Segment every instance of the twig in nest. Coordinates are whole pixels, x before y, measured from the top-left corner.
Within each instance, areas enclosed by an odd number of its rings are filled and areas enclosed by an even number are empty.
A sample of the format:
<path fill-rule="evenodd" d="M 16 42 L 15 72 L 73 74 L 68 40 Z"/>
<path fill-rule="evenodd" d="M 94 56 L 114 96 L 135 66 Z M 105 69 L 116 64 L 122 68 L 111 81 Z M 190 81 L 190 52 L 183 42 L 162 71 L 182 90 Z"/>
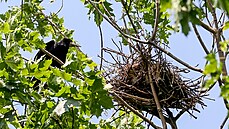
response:
<path fill-rule="evenodd" d="M 140 112 L 136 110 L 128 104 L 120 97 L 115 93 L 110 91 L 109 93 L 113 95 L 115 96 L 113 97 L 116 97 L 121 103 L 122 101 L 123 106 L 124 105 L 130 110 L 141 118 L 145 121 L 149 123 L 153 128 L 158 129 L 163 129 L 157 126 L 151 121 L 147 118 L 143 116 Z"/>

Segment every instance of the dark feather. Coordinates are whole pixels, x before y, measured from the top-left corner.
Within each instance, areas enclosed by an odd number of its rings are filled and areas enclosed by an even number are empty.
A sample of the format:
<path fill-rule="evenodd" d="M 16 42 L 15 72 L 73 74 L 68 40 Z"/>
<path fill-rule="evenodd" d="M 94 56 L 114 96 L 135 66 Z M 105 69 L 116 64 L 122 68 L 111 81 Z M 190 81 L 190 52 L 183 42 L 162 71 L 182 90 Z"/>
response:
<path fill-rule="evenodd" d="M 66 56 L 68 52 L 69 46 L 70 48 L 70 42 L 71 44 L 72 40 L 67 38 L 64 38 L 64 39 L 57 43 L 56 44 L 54 40 L 49 41 L 46 45 L 45 49 L 53 55 L 59 59 L 60 59 L 64 64 L 66 60 Z M 43 56 L 45 57 L 42 59 L 51 59 L 51 57 L 47 55 L 43 52 L 40 50 L 36 55 L 34 59 L 35 60 L 37 60 Z M 61 63 L 60 65 L 57 61 L 56 62 L 53 58 L 51 66 L 59 68 L 61 68 Z M 40 82 L 40 81 L 35 78 L 33 78 L 32 81 L 33 81 L 37 80 L 35 84 L 34 85 L 34 89 L 37 90 L 38 90 L 38 86 Z M 47 85 L 46 86 L 47 88 Z"/>

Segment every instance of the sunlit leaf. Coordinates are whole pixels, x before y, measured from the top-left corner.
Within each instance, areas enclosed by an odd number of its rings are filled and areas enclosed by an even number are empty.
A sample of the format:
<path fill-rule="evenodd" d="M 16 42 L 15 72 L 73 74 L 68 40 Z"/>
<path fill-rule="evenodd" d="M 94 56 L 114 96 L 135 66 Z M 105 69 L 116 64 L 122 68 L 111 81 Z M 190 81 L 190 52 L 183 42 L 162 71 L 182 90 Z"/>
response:
<path fill-rule="evenodd" d="M 7 34 L 8 33 L 10 32 L 10 26 L 8 22 L 5 22 L 3 25 L 3 33 Z"/>

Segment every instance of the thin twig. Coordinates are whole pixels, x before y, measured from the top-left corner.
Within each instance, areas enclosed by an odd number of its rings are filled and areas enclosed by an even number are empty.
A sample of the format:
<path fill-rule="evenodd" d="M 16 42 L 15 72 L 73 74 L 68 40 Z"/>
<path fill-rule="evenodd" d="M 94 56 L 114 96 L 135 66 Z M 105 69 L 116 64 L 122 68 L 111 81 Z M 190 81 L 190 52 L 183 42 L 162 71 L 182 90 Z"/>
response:
<path fill-rule="evenodd" d="M 56 15 L 61 11 L 64 5 L 64 1 L 63 3 L 64 0 L 61 0 L 62 4 L 61 2 L 61 7 L 59 9 L 55 14 Z"/>
<path fill-rule="evenodd" d="M 59 127 L 61 129 L 63 128 L 61 125 L 60 121 L 56 119 L 52 116 L 51 117 L 56 123 Z"/>
<path fill-rule="evenodd" d="M 201 37 L 195 25 L 193 24 L 192 24 L 194 31 L 200 43 L 206 54 L 209 54 L 209 52 Z"/>
<path fill-rule="evenodd" d="M 153 46 L 161 51 L 175 60 L 181 64 L 194 71 L 196 71 L 201 73 L 204 71 L 202 69 L 195 67 L 192 66 L 183 61 L 177 57 L 173 55 L 173 54 L 166 50 L 155 44 L 156 43 L 148 42 L 149 43 L 144 42 L 145 44 L 149 44 L 153 45 Z"/>
<path fill-rule="evenodd" d="M 220 129 L 224 129 L 223 128 L 225 125 L 229 117 L 228 113 L 227 115 L 222 123 L 220 127 Z"/>
<path fill-rule="evenodd" d="M 160 14 L 160 0 L 156 0 L 156 14 L 155 18 L 156 16 L 155 20 L 153 32 L 152 37 L 149 39 L 152 41 L 156 40 L 155 39 L 158 26 Z"/>
<path fill-rule="evenodd" d="M 206 24 L 200 20 L 199 21 L 200 25 L 205 29 L 210 32 L 214 34 L 216 33 L 216 30 Z"/>
<path fill-rule="evenodd" d="M 100 65 L 99 70 L 103 69 L 102 68 L 103 62 L 103 55 L 104 57 L 103 53 L 103 49 L 102 49 L 104 45 L 103 38 L 102 30 L 100 25 L 97 27 L 99 28 L 100 38 L 100 44 L 101 44 L 100 48 L 101 46 L 100 51 L 100 57 L 101 57 L 100 61 Z"/>
<path fill-rule="evenodd" d="M 207 8 L 208 10 L 207 4 L 203 4 L 205 5 L 205 16 L 207 21 L 210 26 L 211 26 L 211 23 L 208 17 L 208 12 Z M 207 3 L 206 0 L 204 0 L 205 2 L 206 3 Z"/>
<path fill-rule="evenodd" d="M 64 63 L 58 58 L 46 50 L 44 49 L 40 49 L 40 50 L 50 57 L 52 58 L 60 64 L 60 65 L 64 65 Z"/>
<path fill-rule="evenodd" d="M 106 48 L 102 48 L 102 50 L 106 51 L 104 52 L 109 52 L 116 53 L 117 54 L 125 57 L 128 58 L 128 56 L 121 52 L 116 51 L 112 49 Z"/>
<path fill-rule="evenodd" d="M 127 10 L 127 4 L 124 3 L 124 0 L 121 0 L 121 2 L 127 15 L 128 19 L 129 19 L 132 26 L 137 36 L 138 34 L 138 32 L 135 25 L 134 24 L 134 23 L 129 13 L 129 9 L 128 11 L 129 7 L 129 5 Z M 130 5 L 131 5 L 131 4 L 130 3 Z M 139 39 L 139 36 L 138 37 Z"/>

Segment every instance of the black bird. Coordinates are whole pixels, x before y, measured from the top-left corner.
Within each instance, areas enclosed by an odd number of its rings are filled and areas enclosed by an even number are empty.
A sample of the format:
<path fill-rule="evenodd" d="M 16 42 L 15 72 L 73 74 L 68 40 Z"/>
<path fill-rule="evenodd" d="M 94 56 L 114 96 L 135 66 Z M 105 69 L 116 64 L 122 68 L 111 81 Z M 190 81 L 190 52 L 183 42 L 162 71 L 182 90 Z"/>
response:
<path fill-rule="evenodd" d="M 60 59 L 64 64 L 66 60 L 66 56 L 68 52 L 69 47 L 74 47 L 72 46 L 79 47 L 78 45 L 72 43 L 72 40 L 67 38 L 64 38 L 64 39 L 57 43 L 56 44 L 54 40 L 52 40 L 47 43 L 46 44 L 45 50 L 46 50 L 59 59 Z M 37 60 L 43 56 L 44 56 L 43 59 L 51 59 L 51 57 L 47 55 L 42 51 L 40 50 L 36 55 L 34 59 L 35 60 Z M 57 62 L 57 61 L 53 59 L 52 62 L 51 66 L 59 68 L 61 68 L 61 64 Z M 32 81 L 33 81 L 37 80 L 33 87 L 37 90 L 38 88 L 38 84 L 41 82 L 35 78 L 33 78 Z M 44 86 L 47 87 L 47 86 L 48 85 Z"/>
<path fill-rule="evenodd" d="M 65 63 L 66 59 L 66 57 L 69 47 L 74 46 L 78 46 L 74 44 L 73 44 L 71 39 L 65 38 L 64 39 L 57 43 L 56 44 L 54 40 L 52 40 L 47 43 L 46 42 L 46 46 L 45 50 L 46 50 L 59 59 L 64 63 Z M 51 59 L 51 57 L 47 55 L 42 51 L 41 50 L 36 54 L 35 59 L 36 60 L 42 57 L 43 55 L 45 59 Z M 55 60 L 53 58 L 51 66 L 59 68 L 61 68 L 61 64 L 60 64 Z"/>

